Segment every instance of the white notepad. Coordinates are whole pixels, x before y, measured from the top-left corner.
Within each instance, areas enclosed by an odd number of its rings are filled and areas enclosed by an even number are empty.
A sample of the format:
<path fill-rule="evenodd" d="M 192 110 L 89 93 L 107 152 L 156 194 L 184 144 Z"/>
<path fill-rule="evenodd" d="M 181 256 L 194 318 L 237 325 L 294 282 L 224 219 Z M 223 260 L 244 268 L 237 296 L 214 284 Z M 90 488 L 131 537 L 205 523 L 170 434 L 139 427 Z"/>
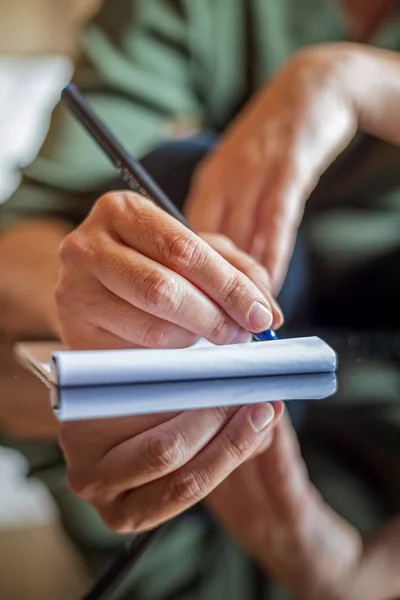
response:
<path fill-rule="evenodd" d="M 16 353 L 20 361 L 50 386 L 53 405 L 60 419 L 94 418 L 218 406 L 252 403 L 263 401 L 325 398 L 335 392 L 337 359 L 335 351 L 317 336 L 224 346 L 215 346 L 203 340 L 190 348 L 169 350 L 128 350 L 74 351 L 49 343 L 25 343 L 16 345 Z"/>
<path fill-rule="evenodd" d="M 16 350 L 18 357 L 28 366 L 49 383 L 61 387 L 115 385 L 212 379 L 322 373 L 336 371 L 337 359 L 335 351 L 317 336 L 263 342 L 218 346 L 202 342 L 186 349 L 156 349 L 74 351 L 68 350 L 59 345 L 30 343 L 18 344 Z"/>
<path fill-rule="evenodd" d="M 175 382 L 138 384 L 134 385 L 51 388 L 51 403 L 59 421 L 105 418 L 215 407 L 251 404 L 263 402 L 302 400 L 321 400 L 333 395 L 337 388 L 337 379 L 335 373 L 321 373 L 310 375 L 305 374 L 299 375 L 258 377 Z"/>

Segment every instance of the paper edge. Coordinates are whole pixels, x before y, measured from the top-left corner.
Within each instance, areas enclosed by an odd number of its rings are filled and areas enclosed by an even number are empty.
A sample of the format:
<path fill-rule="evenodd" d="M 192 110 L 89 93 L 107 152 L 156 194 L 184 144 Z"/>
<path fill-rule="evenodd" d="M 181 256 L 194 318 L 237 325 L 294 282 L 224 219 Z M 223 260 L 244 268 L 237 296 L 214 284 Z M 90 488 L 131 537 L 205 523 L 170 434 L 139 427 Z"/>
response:
<path fill-rule="evenodd" d="M 37 353 L 41 349 L 42 351 L 46 343 L 24 342 L 19 342 L 13 346 L 14 355 L 18 363 L 40 379 L 44 383 L 49 387 L 57 385 L 57 375 L 52 368 L 50 370 L 50 372 L 43 368 L 42 363 L 39 359 Z M 50 357 L 49 365 L 51 366 L 51 354 L 56 344 L 51 344 Z"/>
<path fill-rule="evenodd" d="M 301 371 L 301 374 L 313 374 L 316 372 L 336 372 L 338 367 L 338 356 L 335 350 L 323 339 L 316 335 L 291 338 L 282 338 L 277 341 L 266 341 L 261 343 L 267 345 L 288 342 L 301 342 L 305 340 L 312 340 L 319 343 L 325 352 L 324 360 L 329 364 L 325 367 L 315 371 L 306 372 Z M 71 350 L 65 348 L 60 349 L 55 349 L 52 354 L 51 367 L 53 374 L 53 379 L 59 387 L 91 387 L 95 384 L 87 382 L 83 383 L 71 382 L 66 375 L 67 369 L 63 370 L 63 360 L 66 354 L 70 354 Z M 104 350 L 78 350 L 72 351 L 76 355 L 97 352 L 104 354 L 112 354 L 126 351 L 115 349 L 106 349 Z M 194 346 L 181 349 L 149 349 L 150 352 L 161 352 L 168 351 L 179 352 L 193 348 L 194 352 Z M 125 385 L 139 383 L 151 383 L 152 381 L 125 381 L 120 385 Z M 101 385 L 117 385 L 117 382 L 111 381 L 106 381 Z M 248 343 L 235 345 L 239 349 L 248 345 Z M 181 379 L 168 379 L 168 381 L 181 381 Z M 148 351 L 146 349 L 137 349 L 138 352 Z M 199 352 L 207 348 L 199 347 Z M 215 378 L 213 377 L 204 377 L 204 379 Z M 300 373 L 287 373 L 295 375 Z"/>
<path fill-rule="evenodd" d="M 60 366 L 59 359 L 65 354 L 72 351 L 59 342 L 19 342 L 14 347 L 14 353 L 19 363 L 31 372 L 47 385 L 59 387 L 63 387 L 63 378 Z M 330 365 L 326 372 L 337 372 L 339 361 L 337 351 L 321 337 L 315 336 L 302 336 L 298 338 L 282 338 L 282 342 L 293 339 L 299 340 L 308 339 L 312 339 L 316 340 L 324 346 L 328 352 Z M 44 363 L 48 365 L 49 369 L 42 368 Z M 46 359 L 42 360 L 45 353 Z M 105 352 L 112 352 L 112 349 Z M 79 353 L 80 351 L 74 351 Z"/>
<path fill-rule="evenodd" d="M 201 409 L 211 409 L 221 407 L 227 407 L 249 405 L 251 402 L 243 402 L 237 401 L 232 403 L 214 404 L 195 404 L 191 406 L 187 406 L 177 405 L 171 406 L 171 404 L 148 411 L 147 407 L 131 412 L 113 414 L 89 415 L 74 417 L 66 416 L 65 409 L 65 403 L 62 399 L 62 394 L 68 394 L 71 388 L 53 388 L 56 416 L 59 422 L 64 422 L 77 421 L 89 419 L 107 419 L 123 417 L 135 417 L 143 415 L 158 414 L 162 414 L 167 412 L 188 411 L 193 411 Z M 274 379 L 290 378 L 308 380 L 312 378 L 326 379 L 325 387 L 330 384 L 330 389 L 321 395 L 311 397 L 291 398 L 283 400 L 288 403 L 297 402 L 319 402 L 331 398 L 337 393 L 338 385 L 338 378 L 336 372 L 324 372 L 322 373 L 281 376 L 270 376 Z M 112 386 L 119 390 L 120 387 L 131 388 L 137 387 L 134 385 L 126 385 L 124 386 Z M 83 391 L 85 387 L 74 388 Z M 280 400 L 268 400 L 268 402 L 277 402 Z M 105 386 L 97 386 L 102 390 Z M 144 386 L 153 384 L 143 384 Z M 156 384 L 160 386 L 163 384 Z"/>

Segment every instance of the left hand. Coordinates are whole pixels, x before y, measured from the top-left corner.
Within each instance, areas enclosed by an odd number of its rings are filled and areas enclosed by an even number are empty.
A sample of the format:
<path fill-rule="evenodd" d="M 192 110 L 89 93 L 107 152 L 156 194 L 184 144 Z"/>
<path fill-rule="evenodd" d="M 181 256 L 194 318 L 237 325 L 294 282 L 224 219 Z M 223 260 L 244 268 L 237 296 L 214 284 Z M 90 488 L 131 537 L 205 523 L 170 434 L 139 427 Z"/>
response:
<path fill-rule="evenodd" d="M 311 482 L 304 464 L 295 432 L 287 416 L 280 411 L 278 423 L 263 442 L 264 452 L 244 463 L 210 494 L 206 501 L 209 509 L 221 522 L 247 549 L 264 570 L 278 581 L 300 600 L 389 600 L 400 596 L 400 514 L 363 540 L 358 531 L 336 513 L 324 502 Z"/>
<path fill-rule="evenodd" d="M 211 511 L 233 535 L 239 539 L 261 566 L 287 588 L 297 598 L 308 600 L 355 600 L 378 599 L 373 595 L 363 595 L 365 590 L 360 567 L 363 554 L 363 543 L 358 532 L 329 508 L 322 500 L 309 480 L 307 470 L 303 462 L 296 435 L 286 414 L 277 424 L 271 437 L 270 447 L 261 454 L 245 463 L 225 480 L 207 499 L 207 506 Z"/>
<path fill-rule="evenodd" d="M 263 88 L 225 134 L 220 144 L 200 165 L 195 175 L 187 206 L 187 215 L 190 223 L 197 230 L 223 233 L 267 268 L 272 280 L 273 291 L 276 295 L 284 279 L 304 210 L 304 203 L 323 172 L 350 141 L 357 128 L 357 119 L 352 104 L 346 96 L 349 87 L 343 76 L 354 52 L 352 44 L 335 44 L 308 49 L 293 57 L 270 84 Z"/>

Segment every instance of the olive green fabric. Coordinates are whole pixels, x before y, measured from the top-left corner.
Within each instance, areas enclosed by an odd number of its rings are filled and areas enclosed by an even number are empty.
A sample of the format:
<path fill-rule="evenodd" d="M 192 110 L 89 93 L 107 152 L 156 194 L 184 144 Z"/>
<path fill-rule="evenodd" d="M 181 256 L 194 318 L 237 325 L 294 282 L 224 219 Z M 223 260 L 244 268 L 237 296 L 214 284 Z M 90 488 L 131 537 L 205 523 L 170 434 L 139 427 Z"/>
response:
<path fill-rule="evenodd" d="M 347 39 L 339 10 L 332 0 L 322 0 L 105 0 L 103 9 L 83 34 L 83 51 L 74 78 L 96 109 L 131 152 L 140 157 L 170 135 L 176 122 L 191 122 L 203 129 L 222 131 L 248 93 L 245 18 L 245 3 L 250 9 L 252 33 L 254 89 L 268 81 L 293 52 L 307 45 Z M 309 225 L 310 240 L 331 267 L 343 267 L 371 253 L 382 252 L 399 244 L 400 218 L 400 150 L 376 140 L 360 135 L 322 180 L 310 202 L 310 213 L 316 212 Z M 173 527 L 139 564 L 134 576 L 115 597 L 145 600 L 196 600 L 201 598 L 225 600 L 285 599 L 286 595 L 266 581 L 238 545 L 214 525 L 196 515 L 189 515 L 174 523 Z M 115 173 L 101 152 L 62 107 L 58 106 L 54 112 L 49 134 L 36 160 L 24 170 L 22 185 L 0 209 L 0 227 L 4 228 L 24 218 L 60 217 L 77 224 L 87 215 L 95 199 L 115 182 Z M 94 572 L 123 540 L 107 530 L 91 507 L 75 498 L 67 489 L 62 455 L 57 446 L 2 439 L 3 443 L 17 447 L 27 458 L 33 473 L 44 481 L 58 504 L 66 530 L 88 560 L 88 564 Z M 370 528 L 382 518 L 382 507 L 372 493 L 367 493 L 355 470 L 336 459 L 321 444 L 307 449 L 312 475 L 329 502 L 364 530 Z M 376 46 L 400 50 L 400 20 L 398 14 L 372 41 Z M 317 431 L 334 433 L 341 429 L 330 416 L 327 423 L 317 415 Z M 393 429 L 397 416 L 391 414 L 379 439 L 381 445 L 388 431 Z"/>

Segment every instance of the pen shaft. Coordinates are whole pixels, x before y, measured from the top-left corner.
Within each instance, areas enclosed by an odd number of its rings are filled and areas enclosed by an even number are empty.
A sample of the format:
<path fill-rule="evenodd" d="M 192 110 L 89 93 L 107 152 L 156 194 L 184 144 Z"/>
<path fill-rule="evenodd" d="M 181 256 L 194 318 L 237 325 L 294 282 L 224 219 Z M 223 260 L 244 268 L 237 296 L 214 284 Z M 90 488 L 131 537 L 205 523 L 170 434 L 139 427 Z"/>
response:
<path fill-rule="evenodd" d="M 154 539 L 158 533 L 160 528 L 140 534 L 134 541 L 128 542 L 124 548 L 114 557 L 95 582 L 91 588 L 80 600 L 104 600 L 110 597 L 110 594 L 115 591 L 127 572 L 131 570 Z"/>
<path fill-rule="evenodd" d="M 181 213 L 164 192 L 150 176 L 140 163 L 133 158 L 120 143 L 101 119 L 92 109 L 78 89 L 71 83 L 62 91 L 62 100 L 70 111 L 85 128 L 113 163 L 121 178 L 129 189 L 142 195 L 153 201 L 189 229 L 192 228 Z"/>

